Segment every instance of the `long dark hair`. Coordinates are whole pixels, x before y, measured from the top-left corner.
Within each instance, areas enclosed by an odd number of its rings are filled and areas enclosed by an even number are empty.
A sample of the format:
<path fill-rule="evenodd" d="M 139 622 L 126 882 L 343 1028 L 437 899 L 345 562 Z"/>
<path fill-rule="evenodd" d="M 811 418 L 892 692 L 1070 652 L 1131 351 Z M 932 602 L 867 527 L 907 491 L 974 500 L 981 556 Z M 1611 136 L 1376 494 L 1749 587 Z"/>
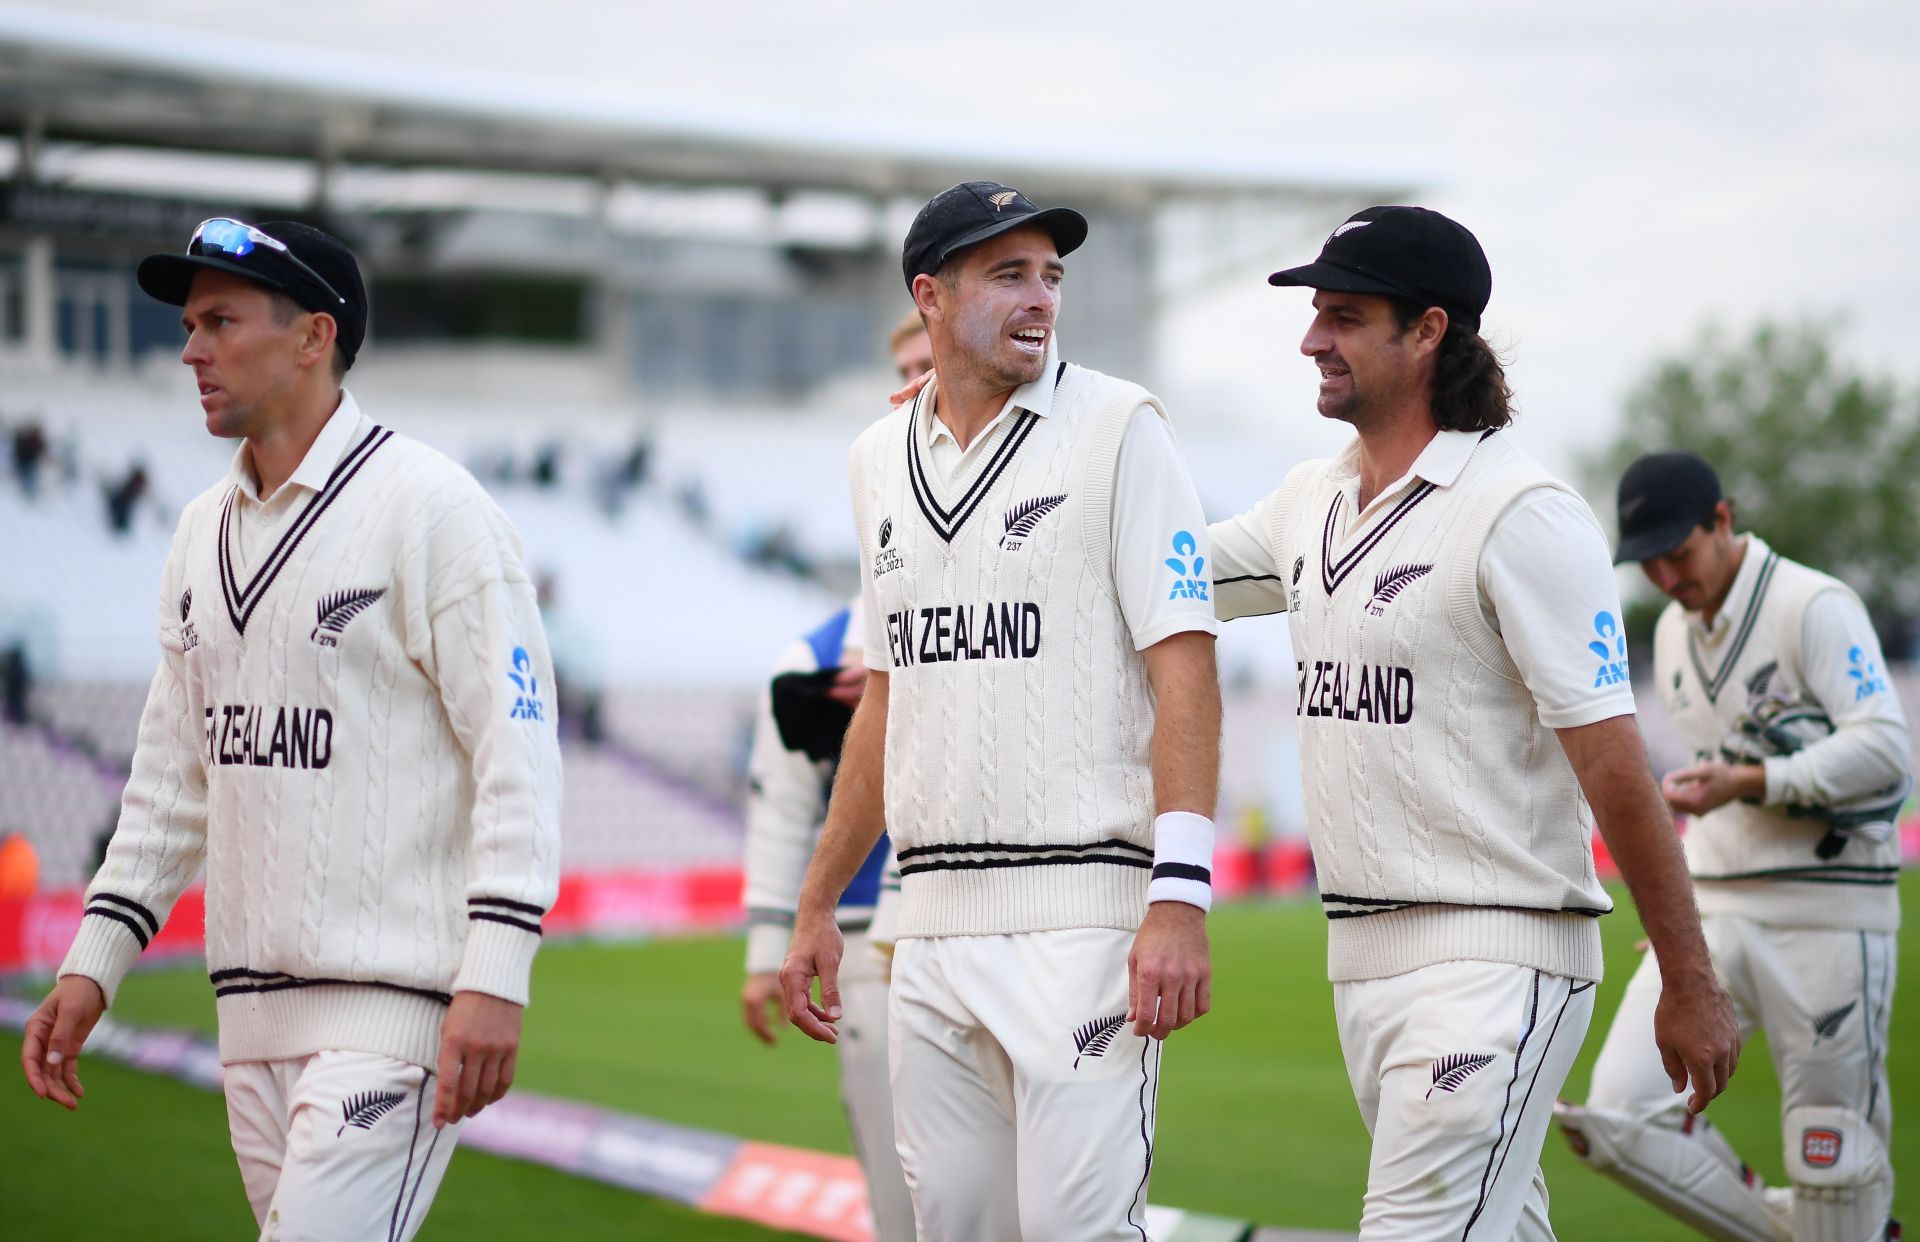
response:
<path fill-rule="evenodd" d="M 1512 393 L 1505 375 L 1502 360 L 1480 334 L 1450 319 L 1439 346 L 1431 396 L 1431 410 L 1441 430 L 1483 431 L 1506 427 L 1513 420 Z M 1395 300 L 1395 313 L 1402 331 L 1408 329 L 1428 308 Z"/>

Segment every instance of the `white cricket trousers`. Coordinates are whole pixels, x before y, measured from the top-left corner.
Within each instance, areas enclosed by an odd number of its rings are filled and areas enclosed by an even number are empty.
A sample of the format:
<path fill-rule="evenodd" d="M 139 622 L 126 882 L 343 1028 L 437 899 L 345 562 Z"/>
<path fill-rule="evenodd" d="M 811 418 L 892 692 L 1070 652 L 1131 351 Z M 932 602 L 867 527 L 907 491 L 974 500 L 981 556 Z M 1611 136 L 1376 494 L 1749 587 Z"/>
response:
<path fill-rule="evenodd" d="M 867 1182 L 875 1242 L 913 1242 L 916 1237 L 912 1204 L 894 1139 L 894 1121 L 888 1057 L 888 983 L 885 968 L 863 932 L 847 933 L 839 983 L 843 1012 L 837 1045 L 841 1074 L 841 1092 L 856 1155 Z"/>
<path fill-rule="evenodd" d="M 923 1242 L 1150 1242 L 1145 1223 L 1161 1050 L 1158 1042 L 1133 1033 L 1125 1019 L 1132 931 L 1075 929 L 1007 935 L 904 939 L 897 946 L 891 987 L 890 1044 L 897 1141 Z"/>
<path fill-rule="evenodd" d="M 1515 965 L 1454 960 L 1383 979 L 1334 984 L 1336 1018 L 1348 1072 L 1364 1123 L 1373 1139 L 1360 1242 L 1509 1242 L 1546 1242 L 1553 1238 L 1539 1159 L 1555 1100 L 1589 1027 L 1595 985 Z"/>
<path fill-rule="evenodd" d="M 402 1242 L 413 1237 L 424 1220 L 458 1139 L 458 1121 L 436 1131 L 431 1122 L 435 1075 L 419 1066 L 375 1054 L 326 1050 L 306 1057 L 227 1064 L 224 1082 L 232 1144 L 263 1242 Z"/>
<path fill-rule="evenodd" d="M 1776 927 L 1731 914 L 1702 915 L 1703 932 L 1717 976 L 1733 1000 L 1743 1042 L 1762 1029 L 1780 1086 L 1785 1165 L 1791 1182 L 1821 1184 L 1835 1180 L 1807 1163 L 1807 1132 L 1839 1131 L 1844 1152 L 1873 1154 L 1848 1182 L 1877 1199 L 1861 1209 L 1874 1218 L 1867 1225 L 1877 1237 L 1891 1199 L 1893 1176 L 1889 1154 L 1892 1104 L 1886 1065 L 1892 999 L 1897 978 L 1897 941 L 1893 933 Z M 1673 1130 L 1685 1119 L 1685 1096 L 1673 1094 L 1652 1039 L 1653 1019 L 1661 988 L 1657 959 L 1647 952 L 1627 988 L 1594 1067 L 1588 1104 Z M 1796 1236 L 1821 1237 L 1820 1206 L 1804 1194 L 1794 1206 Z"/>

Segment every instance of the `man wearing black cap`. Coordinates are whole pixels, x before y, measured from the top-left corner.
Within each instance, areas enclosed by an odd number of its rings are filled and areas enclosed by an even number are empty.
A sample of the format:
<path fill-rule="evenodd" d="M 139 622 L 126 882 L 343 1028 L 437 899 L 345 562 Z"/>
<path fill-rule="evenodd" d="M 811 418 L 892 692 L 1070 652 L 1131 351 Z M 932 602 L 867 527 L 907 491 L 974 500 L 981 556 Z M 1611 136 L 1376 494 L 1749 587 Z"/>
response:
<path fill-rule="evenodd" d="M 1298 727 L 1309 826 L 1329 931 L 1329 970 L 1349 1076 L 1374 1143 L 1360 1235 L 1364 1239 L 1551 1238 L 1538 1162 L 1554 1095 L 1579 1049 L 1602 968 L 1597 919 L 1611 904 L 1596 875 L 1590 837 L 1597 818 L 1670 980 L 1654 1031 L 1675 1092 L 1692 1079 L 1694 1112 L 1723 1089 L 1738 1052 L 1731 1009 L 1708 964 L 1677 840 L 1635 727 L 1617 593 L 1604 537 L 1586 504 L 1511 442 L 1508 388 L 1499 360 L 1478 333 L 1492 278 L 1479 242 L 1454 220 L 1417 206 L 1362 210 L 1333 231 L 1316 262 L 1274 274 L 1271 283 L 1313 288 L 1315 316 L 1301 347 L 1321 371 L 1318 409 L 1358 433 L 1338 458 L 1301 464 L 1253 511 L 1213 527 L 1217 602 L 1222 618 L 1287 611 L 1299 674 Z"/>
<path fill-rule="evenodd" d="M 1078 212 L 1040 209 L 1012 187 L 972 181 L 934 197 L 906 237 L 903 273 L 932 339 L 937 380 L 855 442 L 850 475 L 861 551 L 867 688 L 848 732 L 827 821 L 803 888 L 782 980 L 789 1017 L 812 1037 L 832 1042 L 841 1013 L 834 903 L 885 826 L 897 844 L 901 887 L 889 1013 L 896 1135 L 921 1239 L 1143 1240 L 1161 1039 L 1208 1011 L 1206 934 L 1220 714 L 1203 514 L 1158 402 L 1142 388 L 1062 362 L 1053 341 L 1065 257 L 1087 234 Z"/>
<path fill-rule="evenodd" d="M 1632 979 L 1595 1066 L 1588 1103 L 1560 1108 L 1560 1123 L 1583 1159 L 1712 1237 L 1740 1242 L 1874 1242 L 1895 1235 L 1888 1220 L 1893 1194 L 1886 1057 L 1900 918 L 1896 819 L 1912 787 L 1907 726 L 1866 610 L 1845 584 L 1781 556 L 1756 535 L 1735 533 L 1733 507 L 1710 464 L 1690 452 L 1643 455 L 1626 470 L 1617 492 L 1621 562 L 1634 561 L 1670 600 L 1654 635 L 1654 685 L 1697 762 L 1664 778 L 1669 806 L 1694 818 L 1683 841 L 1715 967 L 1738 1006 L 1743 1033 L 1764 1029 L 1781 1086 L 1785 1165 L 1793 1190 L 1765 1188 L 1717 1130 L 1686 1116 L 1665 1096 L 1648 1034 L 1660 985 L 1660 964 L 1648 958 Z"/>
<path fill-rule="evenodd" d="M 462 1122 L 502 1095 L 511 1082 L 532 958 L 557 885 L 559 780 L 550 659 L 516 533 L 470 475 L 441 455 L 371 422 L 339 383 L 364 342 L 368 303 L 354 257 L 336 238 L 294 222 L 206 221 L 183 253 L 148 257 L 137 274 L 149 295 L 180 306 L 208 431 L 242 441 L 227 477 L 185 507 L 163 575 L 158 622 L 162 656 L 144 712 L 122 813 L 55 989 L 28 1022 L 21 1058 L 32 1089 L 72 1110 L 81 1098 L 76 1060 L 88 1033 L 203 861 L 206 867 L 207 957 L 216 997 L 230 1129 L 244 1184 L 264 1236 L 315 1239 L 411 1238 L 424 1220 Z"/>

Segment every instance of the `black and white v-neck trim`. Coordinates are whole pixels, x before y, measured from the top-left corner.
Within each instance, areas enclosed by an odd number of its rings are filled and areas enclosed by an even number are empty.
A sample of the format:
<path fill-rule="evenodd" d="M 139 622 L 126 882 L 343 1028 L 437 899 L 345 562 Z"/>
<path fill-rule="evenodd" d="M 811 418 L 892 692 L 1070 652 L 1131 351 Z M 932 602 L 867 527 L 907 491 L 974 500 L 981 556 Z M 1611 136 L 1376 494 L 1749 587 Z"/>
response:
<path fill-rule="evenodd" d="M 1717 670 L 1709 675 L 1697 634 L 1690 627 L 1687 637 L 1690 660 L 1710 703 L 1717 703 L 1717 698 L 1731 677 L 1754 630 L 1779 559 L 1779 554 L 1770 549 L 1757 574 L 1753 590 L 1743 614 L 1728 643 L 1726 651 Z"/>
<path fill-rule="evenodd" d="M 1025 408 L 973 482 L 951 508 L 941 505 L 927 472 L 920 449 L 920 430 L 925 389 L 914 401 L 907 428 L 908 450 L 907 468 L 911 487 L 917 504 L 935 534 L 950 544 L 996 483 L 1029 437 L 1040 416 Z M 1058 366 L 1054 383 L 1056 392 L 1068 366 L 1063 360 Z"/>
<path fill-rule="evenodd" d="M 229 489 L 221 510 L 217 561 L 223 596 L 235 630 L 243 636 L 248 620 L 303 538 L 371 456 L 391 438 L 393 433 L 377 425 L 335 465 L 325 484 L 283 534 L 243 589 L 234 556 L 233 508 L 237 486 Z"/>
<path fill-rule="evenodd" d="M 1337 490 L 1329 507 L 1323 530 L 1321 565 L 1323 589 L 1330 597 L 1412 509 L 1438 490 L 1435 484 L 1423 480 L 1397 503 L 1381 522 L 1336 561 L 1333 554 L 1338 516 L 1345 499 L 1344 492 Z"/>

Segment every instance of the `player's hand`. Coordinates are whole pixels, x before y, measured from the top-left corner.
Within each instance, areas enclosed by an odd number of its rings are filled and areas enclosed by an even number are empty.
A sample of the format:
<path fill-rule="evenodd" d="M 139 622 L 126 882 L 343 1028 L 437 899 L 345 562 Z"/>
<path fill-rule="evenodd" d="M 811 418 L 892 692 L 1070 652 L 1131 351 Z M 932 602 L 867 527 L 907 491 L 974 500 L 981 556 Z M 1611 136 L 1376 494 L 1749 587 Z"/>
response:
<path fill-rule="evenodd" d="M 438 1129 L 461 1118 L 473 1116 L 505 1095 L 513 1080 L 524 1009 L 518 1004 L 480 992 L 462 991 L 455 994 L 444 1019 L 438 1057 L 438 1080 L 431 1123 Z"/>
<path fill-rule="evenodd" d="M 1129 956 L 1129 1008 L 1127 1014 L 1135 1033 L 1161 1039 L 1209 1012 L 1211 971 L 1205 911 L 1183 902 L 1165 901 L 1150 904 Z"/>
<path fill-rule="evenodd" d="M 75 1111 L 85 1093 L 78 1075 L 78 1061 L 82 1046 L 106 1008 L 105 996 L 96 981 L 83 976 L 69 975 L 62 978 L 25 1023 L 21 1059 L 27 1082 L 36 1095 Z"/>
<path fill-rule="evenodd" d="M 837 981 L 838 969 L 844 953 L 844 939 L 831 917 L 803 916 L 796 923 L 795 932 L 778 977 L 788 1020 L 811 1038 L 824 1043 L 837 1043 L 837 1023 L 843 1014 Z M 813 980 L 819 979 L 819 1004 L 812 1000 Z"/>
<path fill-rule="evenodd" d="M 772 1045 L 776 1042 L 775 1018 L 783 1012 L 780 981 L 778 972 L 755 972 L 748 975 L 741 993 L 742 1014 L 747 1027 L 763 1044 Z"/>
<path fill-rule="evenodd" d="M 897 407 L 910 401 L 935 377 L 935 372 L 930 368 L 908 382 L 900 389 L 890 395 L 889 399 L 890 405 Z"/>
<path fill-rule="evenodd" d="M 1742 1041 L 1732 1001 L 1709 970 L 1670 978 L 1663 973 L 1662 990 L 1655 1013 L 1655 1040 L 1675 1094 L 1693 1087 L 1687 1106 L 1690 1113 L 1699 1115 L 1712 1099 L 1724 1091 L 1737 1066 Z"/>
<path fill-rule="evenodd" d="M 857 707 L 865 688 L 869 671 L 862 663 L 840 669 L 827 693 L 827 697 L 849 708 Z"/>
<path fill-rule="evenodd" d="M 1661 792 L 1673 812 L 1699 816 L 1739 798 L 1759 799 L 1764 796 L 1765 780 L 1764 769 L 1758 765 L 1733 765 L 1715 759 L 1671 772 L 1661 781 Z"/>

